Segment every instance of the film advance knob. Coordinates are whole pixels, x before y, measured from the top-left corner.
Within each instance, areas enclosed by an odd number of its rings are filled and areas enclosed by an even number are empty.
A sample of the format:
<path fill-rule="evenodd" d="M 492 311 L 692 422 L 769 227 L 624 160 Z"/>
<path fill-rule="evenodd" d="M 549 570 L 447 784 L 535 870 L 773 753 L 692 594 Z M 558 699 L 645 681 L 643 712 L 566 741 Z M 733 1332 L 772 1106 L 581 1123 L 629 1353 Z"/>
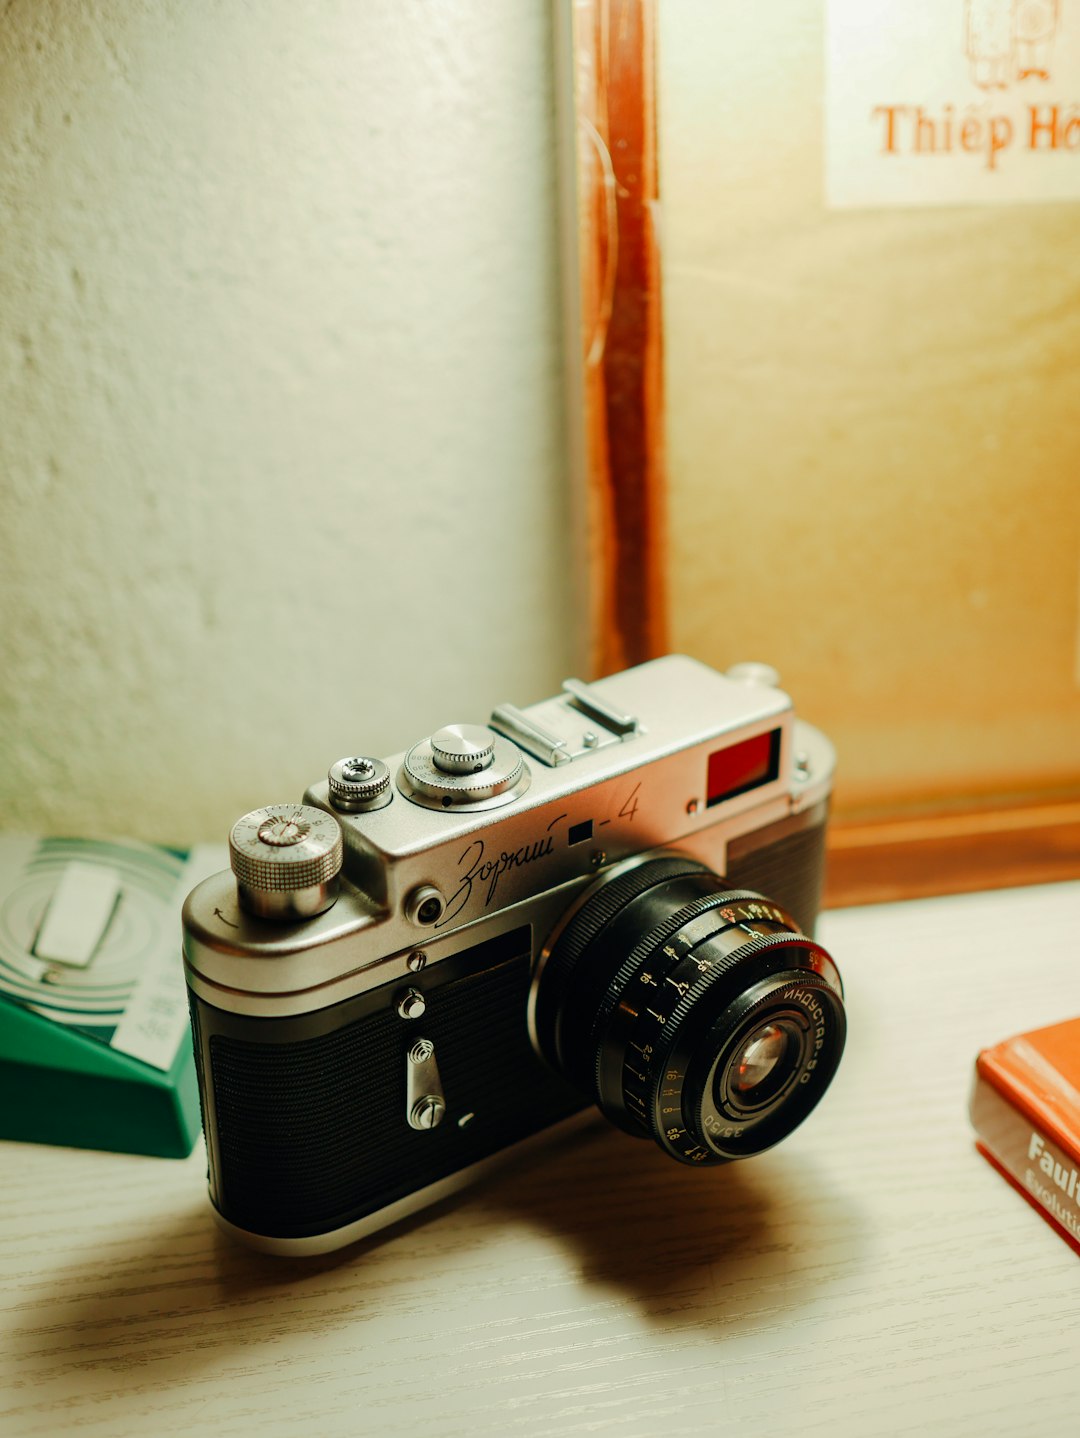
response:
<path fill-rule="evenodd" d="M 482 771 L 491 765 L 494 754 L 495 735 L 487 727 L 470 724 L 451 724 L 440 729 L 430 738 L 432 759 L 436 767 L 444 773 L 457 774 L 469 774 Z"/>
<path fill-rule="evenodd" d="M 234 826 L 229 837 L 230 863 L 237 880 L 238 896 L 242 906 L 256 916 L 290 922 L 314 916 L 332 906 L 337 896 L 339 875 L 343 858 L 342 833 L 335 817 L 313 806 L 290 804 L 261 808 L 244 815 Z"/>

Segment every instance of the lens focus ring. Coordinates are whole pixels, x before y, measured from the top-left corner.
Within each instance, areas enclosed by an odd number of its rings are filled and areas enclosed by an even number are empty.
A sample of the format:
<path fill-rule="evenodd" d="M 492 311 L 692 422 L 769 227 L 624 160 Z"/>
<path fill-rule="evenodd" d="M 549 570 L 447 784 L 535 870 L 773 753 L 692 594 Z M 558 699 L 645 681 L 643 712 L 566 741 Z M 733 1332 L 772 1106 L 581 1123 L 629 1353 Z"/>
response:
<path fill-rule="evenodd" d="M 619 1126 L 642 1137 L 652 1136 L 670 1155 L 686 1163 L 714 1163 L 760 1151 L 791 1131 L 812 1109 L 829 1083 L 842 1052 L 845 1029 L 840 978 L 827 952 L 803 934 L 787 913 L 757 892 L 728 889 L 721 878 L 692 861 L 652 860 L 595 888 L 559 933 L 536 983 L 535 1030 L 540 1051 Z M 741 1102 L 729 1076 L 753 1035 L 772 1026 L 786 1038 L 776 1077 L 751 1100 Z"/>
<path fill-rule="evenodd" d="M 824 1062 L 808 1050 L 805 1058 L 815 1066 L 805 1075 L 815 1081 L 783 1104 L 787 1089 L 778 1093 L 773 1106 L 755 1114 L 727 1112 L 711 1101 L 711 1079 L 743 1032 L 739 1020 L 747 1001 L 745 992 L 732 992 L 731 973 L 719 964 L 679 1001 L 665 1023 L 655 1031 L 648 1022 L 640 1023 L 626 1044 L 631 1053 L 652 1044 L 654 1051 L 639 1078 L 634 1075 L 631 1062 L 624 1065 L 624 1100 L 652 1135 L 673 1156 L 689 1163 L 734 1159 L 768 1148 L 798 1125 L 820 1098 L 842 1053 L 845 1028 L 842 1004 L 824 976 L 810 967 L 816 959 L 836 973 L 826 952 L 795 932 L 742 942 L 729 930 L 703 945 L 709 951 L 737 944 L 737 964 L 758 980 L 751 990 L 760 992 L 756 1002 L 760 1019 L 791 1007 L 796 993 L 800 1002 L 833 1003 L 831 1034 L 821 1033 Z"/>
<path fill-rule="evenodd" d="M 753 906 L 756 912 L 766 901 L 750 891 L 722 891 L 683 910 L 640 943 L 617 972 L 604 997 L 593 1032 L 597 1091 L 603 1104 L 618 1104 L 620 1091 L 628 1107 L 641 1123 L 651 1128 L 649 1093 L 652 1056 L 665 1046 L 657 1042 L 665 1030 L 678 1032 L 699 1010 L 705 991 L 732 967 L 752 956 L 756 940 L 767 935 L 740 926 L 734 905 Z M 768 934 L 779 932 L 782 911 L 773 910 L 778 917 L 769 924 Z M 647 1063 L 634 1060 L 643 1050 Z"/>

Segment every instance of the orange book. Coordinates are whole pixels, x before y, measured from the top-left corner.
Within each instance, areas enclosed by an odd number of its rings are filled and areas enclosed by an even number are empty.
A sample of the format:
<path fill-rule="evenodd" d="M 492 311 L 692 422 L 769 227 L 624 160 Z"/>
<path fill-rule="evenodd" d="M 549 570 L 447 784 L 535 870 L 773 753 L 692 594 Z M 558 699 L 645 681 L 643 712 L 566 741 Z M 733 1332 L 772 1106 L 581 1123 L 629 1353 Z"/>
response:
<path fill-rule="evenodd" d="M 1013 1037 L 979 1053 L 970 1107 L 971 1119 L 977 1135 L 977 1148 L 1074 1249 L 1080 1254 L 1080 1018 Z"/>

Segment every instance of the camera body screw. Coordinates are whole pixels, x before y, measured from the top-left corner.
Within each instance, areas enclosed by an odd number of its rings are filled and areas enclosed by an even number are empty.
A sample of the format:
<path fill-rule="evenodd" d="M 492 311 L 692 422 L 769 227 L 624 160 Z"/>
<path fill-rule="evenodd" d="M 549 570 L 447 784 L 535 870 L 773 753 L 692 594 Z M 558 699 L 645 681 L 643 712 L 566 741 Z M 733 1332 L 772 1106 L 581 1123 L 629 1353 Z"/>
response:
<path fill-rule="evenodd" d="M 409 1120 L 410 1124 L 414 1129 L 429 1130 L 435 1128 L 442 1120 L 445 1114 L 445 1105 L 442 1099 L 435 1095 L 428 1094 L 419 1099 L 411 1108 Z"/>

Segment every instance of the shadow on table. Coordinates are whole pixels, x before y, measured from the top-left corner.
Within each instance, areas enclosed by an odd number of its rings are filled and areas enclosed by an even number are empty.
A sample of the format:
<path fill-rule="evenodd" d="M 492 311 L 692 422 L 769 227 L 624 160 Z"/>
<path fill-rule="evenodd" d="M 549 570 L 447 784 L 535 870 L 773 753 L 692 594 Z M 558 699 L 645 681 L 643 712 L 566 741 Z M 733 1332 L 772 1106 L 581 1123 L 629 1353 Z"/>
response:
<path fill-rule="evenodd" d="M 549 1166 L 542 1160 L 528 1171 L 517 1170 L 472 1200 L 478 1215 L 493 1221 L 528 1225 L 551 1235 L 574 1260 L 582 1282 L 626 1293 L 652 1324 L 684 1323 L 688 1309 L 718 1326 L 731 1322 L 744 1330 L 775 1323 L 781 1315 L 818 1298 L 825 1287 L 856 1269 L 867 1245 L 861 1216 L 813 1162 L 790 1157 L 783 1146 L 752 1161 L 699 1170 L 674 1163 L 653 1146 L 601 1126 L 583 1134 Z"/>
<path fill-rule="evenodd" d="M 105 1391 L 119 1373 L 136 1386 L 180 1388 L 195 1383 L 204 1367 L 235 1362 L 238 1350 L 263 1350 L 291 1335 L 329 1333 L 371 1322 L 381 1334 L 397 1314 L 422 1312 L 437 1323 L 440 1273 L 451 1274 L 448 1295 L 467 1284 L 479 1306 L 516 1287 L 520 1302 L 551 1305 L 546 1290 L 595 1289 L 601 1298 L 633 1302 L 648 1325 L 750 1330 L 776 1324 L 857 1268 L 865 1241 L 860 1217 L 813 1164 L 777 1150 L 749 1164 L 699 1171 L 673 1164 L 652 1147 L 596 1125 L 376 1238 L 323 1258 L 281 1260 L 242 1249 L 212 1227 L 204 1205 L 190 1208 L 166 1231 L 117 1236 L 105 1249 L 57 1269 L 22 1305 L 20 1328 L 8 1338 L 26 1392 Z"/>

